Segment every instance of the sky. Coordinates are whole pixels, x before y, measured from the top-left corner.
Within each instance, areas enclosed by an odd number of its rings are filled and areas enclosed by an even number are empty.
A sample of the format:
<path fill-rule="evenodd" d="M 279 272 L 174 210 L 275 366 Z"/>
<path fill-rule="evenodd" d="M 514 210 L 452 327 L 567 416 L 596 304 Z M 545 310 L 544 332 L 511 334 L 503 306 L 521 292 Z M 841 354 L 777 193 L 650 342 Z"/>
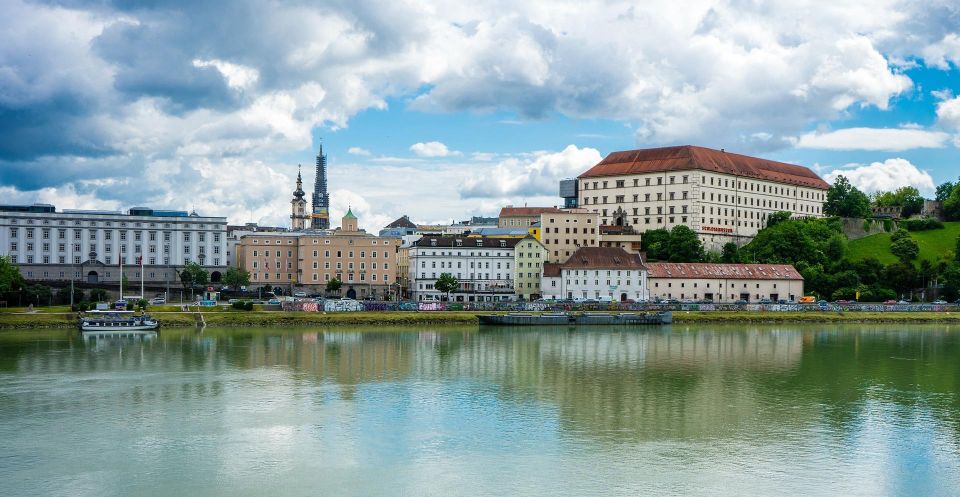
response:
<path fill-rule="evenodd" d="M 577 176 L 615 150 L 693 144 L 804 165 L 831 181 L 841 174 L 869 193 L 911 184 L 930 196 L 937 184 L 960 177 L 960 3 L 945 0 L 783 1 L 728 0 L 652 1 L 391 1 L 189 2 L 85 0 L 38 1 L 0 0 L 0 183 L 0 204 L 44 202 L 62 209 L 125 209 L 141 205 L 227 217 L 229 222 L 289 226 L 290 201 L 299 164 L 304 165 L 305 190 L 312 190 L 314 158 L 321 143 L 327 155 L 333 224 L 351 207 L 365 229 L 375 231 L 404 213 L 423 224 L 497 214 L 504 205 L 559 205 L 558 179 Z"/>

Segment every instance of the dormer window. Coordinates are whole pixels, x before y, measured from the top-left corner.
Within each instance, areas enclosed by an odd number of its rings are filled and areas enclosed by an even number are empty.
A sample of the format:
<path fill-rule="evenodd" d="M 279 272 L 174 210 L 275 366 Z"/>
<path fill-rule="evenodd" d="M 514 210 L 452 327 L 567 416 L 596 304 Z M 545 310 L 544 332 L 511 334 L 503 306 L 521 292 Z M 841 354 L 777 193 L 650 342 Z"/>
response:
<path fill-rule="evenodd" d="M 501 248 L 505 248 L 506 246 L 506 242 L 505 240 L 501 240 L 500 242 L 500 246 Z"/>
<path fill-rule="evenodd" d="M 437 240 L 435 239 L 431 239 L 431 246 L 437 246 Z"/>
<path fill-rule="evenodd" d="M 481 247 L 483 246 L 483 241 L 478 239 L 476 242 L 476 246 Z"/>
<path fill-rule="evenodd" d="M 462 240 L 458 239 L 456 241 L 456 246 L 461 247 L 462 245 Z"/>

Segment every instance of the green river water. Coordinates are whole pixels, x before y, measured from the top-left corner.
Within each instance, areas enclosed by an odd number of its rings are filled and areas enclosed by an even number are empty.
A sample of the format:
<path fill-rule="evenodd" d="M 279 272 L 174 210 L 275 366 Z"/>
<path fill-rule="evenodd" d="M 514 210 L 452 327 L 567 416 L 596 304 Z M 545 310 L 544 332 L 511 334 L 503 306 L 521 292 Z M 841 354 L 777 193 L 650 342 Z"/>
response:
<path fill-rule="evenodd" d="M 885 496 L 960 496 L 960 328 L 941 326 L 676 326 L 660 328 L 501 329 L 493 328 L 323 329 L 165 330 L 153 339 L 83 339 L 74 331 L 0 332 L 0 495 L 5 496 L 511 496 Z"/>

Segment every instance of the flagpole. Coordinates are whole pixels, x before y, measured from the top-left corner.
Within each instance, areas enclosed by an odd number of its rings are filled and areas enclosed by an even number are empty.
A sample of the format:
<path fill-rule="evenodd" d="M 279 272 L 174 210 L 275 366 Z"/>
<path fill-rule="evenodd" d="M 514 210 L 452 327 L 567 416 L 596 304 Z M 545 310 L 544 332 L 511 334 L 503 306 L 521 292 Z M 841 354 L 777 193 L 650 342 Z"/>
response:
<path fill-rule="evenodd" d="M 145 278 L 144 269 L 144 263 L 142 254 L 140 255 L 141 283 L 141 299 L 145 299 L 144 290 L 144 276 Z"/>
<path fill-rule="evenodd" d="M 120 272 L 120 285 L 119 283 L 120 293 L 119 300 L 123 300 L 123 255 L 118 256 L 118 257 Z"/>

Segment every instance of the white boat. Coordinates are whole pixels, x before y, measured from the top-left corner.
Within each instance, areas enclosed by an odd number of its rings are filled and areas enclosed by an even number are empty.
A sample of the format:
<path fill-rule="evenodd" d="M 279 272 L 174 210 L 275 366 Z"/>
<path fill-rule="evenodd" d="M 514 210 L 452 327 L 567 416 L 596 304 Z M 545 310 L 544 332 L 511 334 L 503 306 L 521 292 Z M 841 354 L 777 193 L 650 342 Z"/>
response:
<path fill-rule="evenodd" d="M 86 313 L 80 320 L 80 330 L 84 333 L 92 332 L 118 334 L 125 334 L 131 332 L 154 332 L 159 329 L 159 321 L 147 315 L 137 315 L 132 311 L 93 310 Z"/>

